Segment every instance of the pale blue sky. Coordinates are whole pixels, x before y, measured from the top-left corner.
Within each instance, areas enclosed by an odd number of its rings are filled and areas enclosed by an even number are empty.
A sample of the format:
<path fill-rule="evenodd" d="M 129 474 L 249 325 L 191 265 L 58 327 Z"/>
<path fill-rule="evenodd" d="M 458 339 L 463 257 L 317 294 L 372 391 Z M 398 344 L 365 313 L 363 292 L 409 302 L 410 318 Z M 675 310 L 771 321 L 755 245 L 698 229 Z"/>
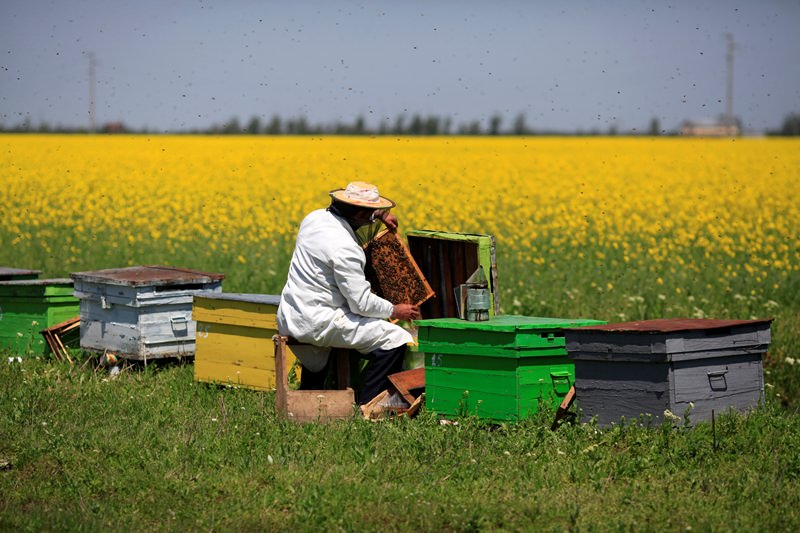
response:
<path fill-rule="evenodd" d="M 533 129 L 625 131 L 646 129 L 653 116 L 667 129 L 676 129 L 683 120 L 717 116 L 725 112 L 725 32 L 731 32 L 736 40 L 734 110 L 749 130 L 777 128 L 788 113 L 800 110 L 800 0 L 601 1 L 292 1 L 139 0 L 135 2 L 87 0 L 1 0 L 0 5 L 0 123 L 10 127 L 28 117 L 35 124 L 82 126 L 88 125 L 88 50 L 97 56 L 96 122 L 121 121 L 132 127 L 174 131 L 223 123 L 235 115 L 244 123 L 252 116 L 306 117 L 311 123 L 353 120 L 361 114 L 373 125 L 406 114 L 450 116 L 456 124 L 502 114 L 505 128 L 522 111 Z"/>

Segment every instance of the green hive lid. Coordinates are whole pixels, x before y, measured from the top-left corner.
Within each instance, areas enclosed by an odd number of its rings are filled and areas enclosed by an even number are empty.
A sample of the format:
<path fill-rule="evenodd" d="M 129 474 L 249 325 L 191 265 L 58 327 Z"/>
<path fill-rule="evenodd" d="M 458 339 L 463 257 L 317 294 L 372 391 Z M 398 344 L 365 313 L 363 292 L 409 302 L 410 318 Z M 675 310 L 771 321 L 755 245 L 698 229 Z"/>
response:
<path fill-rule="evenodd" d="M 17 297 L 28 296 L 73 296 L 73 283 L 72 279 L 66 278 L 53 278 L 51 279 L 36 279 L 22 280 L 0 281 L 0 295 Z"/>
<path fill-rule="evenodd" d="M 459 330 L 471 330 L 504 331 L 510 332 L 522 330 L 547 330 L 604 324 L 605 322 L 599 320 L 580 318 L 573 319 L 567 318 L 532 317 L 517 315 L 499 315 L 484 321 L 476 322 L 455 318 L 422 319 L 414 322 L 417 326 Z"/>
<path fill-rule="evenodd" d="M 434 230 L 409 230 L 406 236 L 419 237 L 436 238 L 454 241 L 458 241 L 475 242 L 479 240 L 492 237 L 491 235 L 487 234 L 460 233 Z"/>

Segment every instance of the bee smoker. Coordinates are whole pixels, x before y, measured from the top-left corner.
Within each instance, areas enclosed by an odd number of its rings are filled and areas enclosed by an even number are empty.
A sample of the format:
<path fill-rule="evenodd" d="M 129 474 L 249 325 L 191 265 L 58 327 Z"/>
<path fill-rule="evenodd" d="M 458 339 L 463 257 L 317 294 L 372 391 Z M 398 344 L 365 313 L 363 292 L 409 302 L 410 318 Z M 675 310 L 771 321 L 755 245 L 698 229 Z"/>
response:
<path fill-rule="evenodd" d="M 485 321 L 489 320 L 489 311 L 491 299 L 487 281 L 483 273 L 482 267 L 478 268 L 465 283 L 455 288 L 457 307 L 459 318 L 469 321 Z"/>

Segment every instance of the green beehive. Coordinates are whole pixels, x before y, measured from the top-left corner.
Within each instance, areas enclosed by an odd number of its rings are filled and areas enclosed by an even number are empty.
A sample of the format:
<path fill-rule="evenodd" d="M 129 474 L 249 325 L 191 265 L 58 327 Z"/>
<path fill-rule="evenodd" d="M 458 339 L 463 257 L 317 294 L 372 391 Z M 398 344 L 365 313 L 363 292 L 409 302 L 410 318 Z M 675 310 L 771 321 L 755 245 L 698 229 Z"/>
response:
<path fill-rule="evenodd" d="M 79 301 L 73 294 L 73 281 L 67 278 L 0 281 L 0 349 L 8 350 L 17 355 L 42 355 L 48 353 L 49 349 L 40 331 L 79 315 Z"/>
<path fill-rule="evenodd" d="M 425 352 L 426 408 L 445 418 L 467 415 L 499 421 L 512 421 L 525 419 L 537 411 L 541 403 L 557 406 L 574 383 L 574 366 L 567 356 L 563 328 L 604 324 L 599 320 L 550 318 L 502 315 L 478 323 L 452 318 L 417 320 L 419 351 Z"/>

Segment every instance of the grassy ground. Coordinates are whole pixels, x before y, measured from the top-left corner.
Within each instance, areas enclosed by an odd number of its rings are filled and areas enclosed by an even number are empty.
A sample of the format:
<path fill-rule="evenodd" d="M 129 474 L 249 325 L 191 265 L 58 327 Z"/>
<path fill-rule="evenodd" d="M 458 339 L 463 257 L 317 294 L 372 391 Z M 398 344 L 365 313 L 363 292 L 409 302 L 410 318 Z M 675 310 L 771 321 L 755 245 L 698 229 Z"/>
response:
<path fill-rule="evenodd" d="M 771 347 L 765 358 L 766 405 L 748 417 L 726 416 L 690 429 L 569 426 L 550 432 L 551 412 L 522 423 L 494 427 L 472 419 L 444 427 L 429 413 L 411 421 L 298 426 L 274 420 L 274 395 L 194 384 L 191 365 L 139 368 L 110 379 L 106 372 L 32 359 L 13 364 L 0 352 L 0 530 L 269 530 L 273 529 L 422 530 L 800 530 L 800 272 L 797 268 L 797 141 L 640 139 L 429 139 L 259 139 L 108 137 L 4 136 L 0 196 L 0 265 L 39 268 L 47 278 L 79 271 L 139 264 L 167 264 L 225 273 L 224 291 L 277 294 L 283 286 L 298 223 L 306 212 L 325 205 L 325 193 L 346 176 L 376 176 L 382 192 L 397 201 L 402 230 L 427 228 L 495 235 L 502 312 L 547 317 L 581 317 L 615 321 L 665 317 L 773 318 Z M 491 184 L 494 202 L 486 202 L 477 183 Z M 289 186 L 292 195 L 275 194 Z"/>
<path fill-rule="evenodd" d="M 113 378 L 104 371 L 33 360 L 8 364 L 4 356 L 0 372 L 0 530 L 244 530 L 300 529 L 305 530 L 666 530 L 763 530 L 796 531 L 800 526 L 800 413 L 782 408 L 771 392 L 765 406 L 748 416 L 720 415 L 714 427 L 703 423 L 691 429 L 619 425 L 605 430 L 589 425 L 565 426 L 550 432 L 551 411 L 523 423 L 495 426 L 468 419 L 446 427 L 425 411 L 417 419 L 372 423 L 360 420 L 332 425 L 296 425 L 274 419 L 274 394 L 222 388 L 193 383 L 191 364 L 128 370 Z"/>

